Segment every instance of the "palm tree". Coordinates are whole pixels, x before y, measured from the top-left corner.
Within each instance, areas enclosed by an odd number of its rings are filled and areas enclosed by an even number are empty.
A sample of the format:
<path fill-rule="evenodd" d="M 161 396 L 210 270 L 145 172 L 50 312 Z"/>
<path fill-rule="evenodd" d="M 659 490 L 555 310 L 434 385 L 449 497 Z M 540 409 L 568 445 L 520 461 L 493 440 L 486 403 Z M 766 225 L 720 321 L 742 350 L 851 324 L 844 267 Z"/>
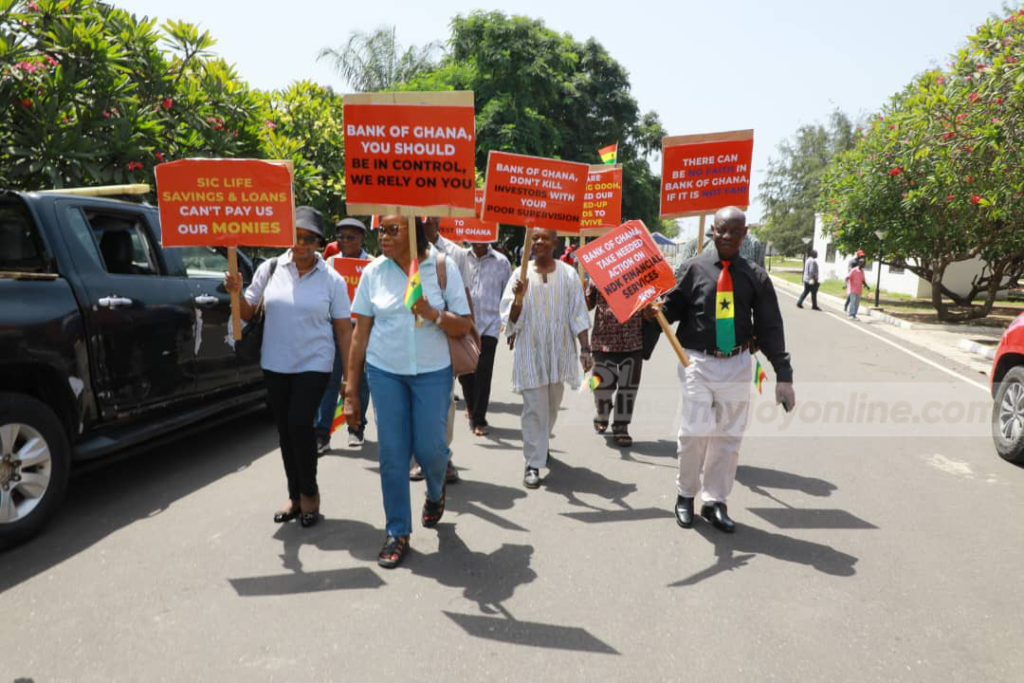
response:
<path fill-rule="evenodd" d="M 368 34 L 361 31 L 353 31 L 344 46 L 340 48 L 323 48 L 318 52 L 317 60 L 329 58 L 338 74 L 356 91 L 363 92 L 392 90 L 397 84 L 404 82 L 415 76 L 435 69 L 437 65 L 434 55 L 441 49 L 441 44 L 435 41 L 418 48 L 414 46 L 402 51 L 396 40 L 395 27 L 382 26 Z"/>

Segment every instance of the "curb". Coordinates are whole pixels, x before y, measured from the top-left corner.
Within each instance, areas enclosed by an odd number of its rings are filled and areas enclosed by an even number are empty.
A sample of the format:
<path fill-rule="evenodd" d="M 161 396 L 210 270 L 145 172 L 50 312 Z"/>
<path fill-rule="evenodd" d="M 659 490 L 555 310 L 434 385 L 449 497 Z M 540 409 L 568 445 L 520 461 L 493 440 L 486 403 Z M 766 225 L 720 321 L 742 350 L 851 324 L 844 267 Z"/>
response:
<path fill-rule="evenodd" d="M 968 339 L 961 339 L 957 345 L 960 349 L 989 360 L 994 360 L 996 352 L 996 347 L 978 343 Z"/>
<path fill-rule="evenodd" d="M 989 336 L 996 340 L 1001 337 L 1003 330 L 998 328 L 975 326 L 951 326 L 927 323 L 913 323 L 885 313 L 880 310 L 863 305 L 862 298 L 862 310 L 869 316 L 887 324 L 907 330 L 936 331 L 959 334 Z M 785 290 L 798 296 L 803 292 L 804 287 L 772 275 L 772 281 L 776 288 Z M 818 293 L 819 305 L 827 304 L 843 311 L 844 300 L 829 294 Z"/>

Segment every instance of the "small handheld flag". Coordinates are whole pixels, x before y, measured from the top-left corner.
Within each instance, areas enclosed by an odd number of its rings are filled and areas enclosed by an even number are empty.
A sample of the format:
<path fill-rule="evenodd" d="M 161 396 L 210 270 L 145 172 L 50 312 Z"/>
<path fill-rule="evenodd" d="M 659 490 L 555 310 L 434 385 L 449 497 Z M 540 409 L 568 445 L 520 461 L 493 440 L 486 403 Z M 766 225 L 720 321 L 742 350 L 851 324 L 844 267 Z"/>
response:
<path fill-rule="evenodd" d="M 763 384 L 767 377 L 766 372 L 755 355 L 754 383 L 760 395 L 763 393 Z"/>
<path fill-rule="evenodd" d="M 590 390 L 593 391 L 597 390 L 599 388 L 601 381 L 599 376 L 593 375 L 589 378 L 588 382 Z"/>
<path fill-rule="evenodd" d="M 423 295 L 423 291 L 418 264 L 418 260 L 414 258 L 411 262 L 406 291 L 404 297 L 404 303 L 407 308 L 411 310 L 415 304 Z"/>
<path fill-rule="evenodd" d="M 602 163 L 612 165 L 617 164 L 617 149 L 618 143 L 616 143 L 598 150 Z"/>
<path fill-rule="evenodd" d="M 330 432 L 331 436 L 341 425 L 345 424 L 346 420 L 344 410 L 344 395 L 338 397 L 339 398 L 331 425 Z"/>

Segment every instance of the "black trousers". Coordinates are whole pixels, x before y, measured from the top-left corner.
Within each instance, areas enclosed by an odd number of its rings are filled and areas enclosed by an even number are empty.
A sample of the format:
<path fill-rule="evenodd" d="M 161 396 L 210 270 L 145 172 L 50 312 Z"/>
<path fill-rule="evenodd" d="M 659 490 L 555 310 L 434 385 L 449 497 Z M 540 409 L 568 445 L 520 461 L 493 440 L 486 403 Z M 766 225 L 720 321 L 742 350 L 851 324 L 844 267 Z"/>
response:
<path fill-rule="evenodd" d="M 636 396 L 641 378 L 643 359 L 641 349 L 633 352 L 608 352 L 594 351 L 595 364 L 593 373 L 600 381 L 594 395 L 598 420 L 607 422 L 611 416 L 614 425 L 622 427 L 627 425 L 631 422 Z"/>
<path fill-rule="evenodd" d="M 468 375 L 462 375 L 459 379 L 470 415 L 471 427 L 487 426 L 486 418 L 491 390 L 491 383 L 495 356 L 498 339 L 490 336 L 481 336 L 481 352 L 476 372 Z"/>
<path fill-rule="evenodd" d="M 797 304 L 798 306 L 802 305 L 809 292 L 811 295 L 813 308 L 818 308 L 817 299 L 817 294 L 820 283 L 804 283 L 804 290 L 798 300 Z"/>
<path fill-rule="evenodd" d="M 330 373 L 312 372 L 294 373 L 280 373 L 264 370 L 264 374 L 269 400 L 279 434 L 279 440 L 287 481 L 289 500 L 298 501 L 300 495 L 313 496 L 318 494 L 317 477 L 317 460 L 314 423 L 320 403 L 330 377 Z"/>

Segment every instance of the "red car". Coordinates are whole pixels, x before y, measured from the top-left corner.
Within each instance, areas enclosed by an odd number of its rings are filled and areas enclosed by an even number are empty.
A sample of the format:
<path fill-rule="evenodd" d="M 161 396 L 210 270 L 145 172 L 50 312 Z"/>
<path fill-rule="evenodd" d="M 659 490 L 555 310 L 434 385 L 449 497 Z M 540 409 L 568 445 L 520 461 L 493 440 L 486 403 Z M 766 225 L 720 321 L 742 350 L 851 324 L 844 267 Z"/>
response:
<path fill-rule="evenodd" d="M 996 352 L 991 373 L 994 402 L 992 417 L 992 431 L 997 451 L 1001 457 L 1010 462 L 1024 465 L 1024 314 L 1020 314 L 1005 331 Z"/>

